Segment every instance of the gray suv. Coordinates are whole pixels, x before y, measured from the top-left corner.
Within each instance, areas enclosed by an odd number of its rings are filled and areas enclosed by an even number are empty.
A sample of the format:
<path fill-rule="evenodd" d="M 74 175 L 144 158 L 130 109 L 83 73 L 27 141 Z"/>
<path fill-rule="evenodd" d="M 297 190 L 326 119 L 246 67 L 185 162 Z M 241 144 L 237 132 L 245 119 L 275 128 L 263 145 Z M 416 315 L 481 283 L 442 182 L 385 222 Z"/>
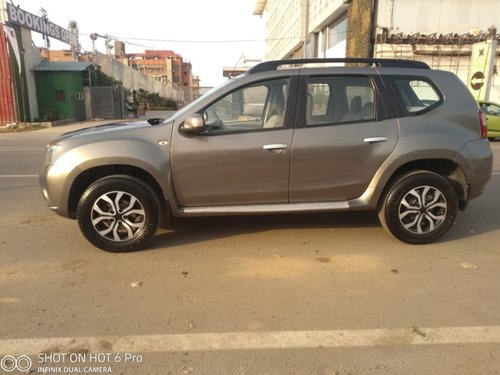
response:
<path fill-rule="evenodd" d="M 485 119 L 467 88 L 454 74 L 430 69 L 426 64 L 414 61 L 378 59 L 302 59 L 264 62 L 252 68 L 245 74 L 224 83 L 165 120 L 153 119 L 146 122 L 108 125 L 64 134 L 49 144 L 44 167 L 40 177 L 43 194 L 51 209 L 60 215 L 77 220 L 84 236 L 96 247 L 113 252 L 127 252 L 145 247 L 154 235 L 160 222 L 176 217 L 218 215 L 377 210 L 382 224 L 393 236 L 406 243 L 425 244 L 437 240 L 452 226 L 458 211 L 466 208 L 468 201 L 480 195 L 492 172 L 492 154 L 489 146 Z M 332 67 L 326 67 L 326 63 L 338 63 Z"/>

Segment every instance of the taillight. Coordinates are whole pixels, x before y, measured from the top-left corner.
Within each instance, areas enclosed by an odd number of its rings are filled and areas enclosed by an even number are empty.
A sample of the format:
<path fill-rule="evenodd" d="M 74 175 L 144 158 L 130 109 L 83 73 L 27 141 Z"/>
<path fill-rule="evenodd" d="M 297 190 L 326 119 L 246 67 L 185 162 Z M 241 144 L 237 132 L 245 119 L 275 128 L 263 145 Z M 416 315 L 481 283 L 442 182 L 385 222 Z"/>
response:
<path fill-rule="evenodd" d="M 479 110 L 479 120 L 480 124 L 481 136 L 483 138 L 487 138 L 487 121 L 485 113 L 481 110 Z"/>

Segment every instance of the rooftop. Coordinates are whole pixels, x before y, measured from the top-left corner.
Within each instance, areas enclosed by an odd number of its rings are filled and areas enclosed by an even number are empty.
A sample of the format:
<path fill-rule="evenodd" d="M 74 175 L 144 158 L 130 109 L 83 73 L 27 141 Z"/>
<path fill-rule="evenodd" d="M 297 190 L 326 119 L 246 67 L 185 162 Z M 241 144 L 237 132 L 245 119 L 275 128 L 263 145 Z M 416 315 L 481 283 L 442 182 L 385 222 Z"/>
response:
<path fill-rule="evenodd" d="M 50 72 L 57 71 L 84 71 L 88 69 L 92 64 L 91 62 L 56 62 L 42 61 L 41 63 L 33 68 L 33 71 L 52 71 Z"/>

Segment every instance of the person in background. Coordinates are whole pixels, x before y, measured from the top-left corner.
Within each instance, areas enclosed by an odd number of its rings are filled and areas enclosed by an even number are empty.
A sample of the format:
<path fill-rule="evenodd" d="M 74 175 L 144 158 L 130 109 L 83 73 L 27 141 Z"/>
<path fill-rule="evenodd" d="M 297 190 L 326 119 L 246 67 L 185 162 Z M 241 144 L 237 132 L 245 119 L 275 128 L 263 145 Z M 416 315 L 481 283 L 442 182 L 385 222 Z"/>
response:
<path fill-rule="evenodd" d="M 125 101 L 124 103 L 124 107 L 126 111 L 127 112 L 131 112 L 133 113 L 135 118 L 139 117 L 138 116 L 137 114 L 137 110 L 136 108 L 131 106 L 128 102 Z"/>

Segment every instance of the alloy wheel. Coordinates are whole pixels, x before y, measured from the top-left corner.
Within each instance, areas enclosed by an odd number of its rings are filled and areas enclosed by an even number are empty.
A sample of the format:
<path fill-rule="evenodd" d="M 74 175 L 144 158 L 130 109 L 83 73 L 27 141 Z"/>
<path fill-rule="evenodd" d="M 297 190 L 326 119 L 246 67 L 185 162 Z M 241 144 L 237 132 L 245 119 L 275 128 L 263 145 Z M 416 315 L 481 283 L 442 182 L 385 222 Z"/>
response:
<path fill-rule="evenodd" d="M 446 198 L 440 190 L 431 186 L 419 186 L 409 191 L 402 199 L 399 206 L 398 215 L 401 225 L 408 231 L 415 234 L 424 234 L 432 232 L 442 225 L 446 221 L 447 207 Z"/>
<path fill-rule="evenodd" d="M 96 232 L 101 236 L 110 241 L 119 242 L 129 241 L 140 236 L 147 223 L 146 216 L 146 212 L 142 204 L 136 197 L 129 193 L 122 191 L 111 191 L 100 196 L 93 205 L 91 211 L 91 222 Z"/>

